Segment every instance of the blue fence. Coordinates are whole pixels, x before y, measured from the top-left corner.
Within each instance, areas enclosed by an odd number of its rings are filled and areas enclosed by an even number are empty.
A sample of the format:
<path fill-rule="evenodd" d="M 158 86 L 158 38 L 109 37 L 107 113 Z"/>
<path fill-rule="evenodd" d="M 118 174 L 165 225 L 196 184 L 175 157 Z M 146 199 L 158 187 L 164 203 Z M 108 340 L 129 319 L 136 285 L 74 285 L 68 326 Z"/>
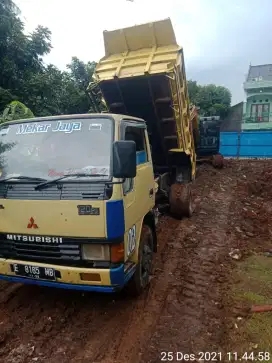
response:
<path fill-rule="evenodd" d="M 245 157 L 272 158 L 272 131 L 248 131 L 246 132 L 221 132 L 220 137 L 220 152 L 223 156 L 228 157 Z"/>

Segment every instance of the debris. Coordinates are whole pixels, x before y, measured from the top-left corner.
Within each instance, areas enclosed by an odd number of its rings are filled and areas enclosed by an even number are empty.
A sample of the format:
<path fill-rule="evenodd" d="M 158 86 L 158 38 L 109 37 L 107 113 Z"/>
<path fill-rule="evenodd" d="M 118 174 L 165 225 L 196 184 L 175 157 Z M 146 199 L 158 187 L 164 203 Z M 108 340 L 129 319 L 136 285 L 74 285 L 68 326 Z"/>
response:
<path fill-rule="evenodd" d="M 253 305 L 251 308 L 251 312 L 255 313 L 262 312 L 268 312 L 272 311 L 272 305 Z"/>
<path fill-rule="evenodd" d="M 238 249 L 232 249 L 230 253 L 229 254 L 230 257 L 236 260 L 240 260 L 242 256 L 242 254 L 240 250 Z"/>
<path fill-rule="evenodd" d="M 248 232 L 245 232 L 247 236 L 252 237 L 254 237 L 254 234 L 250 232 L 246 231 Z"/>
<path fill-rule="evenodd" d="M 238 231 L 236 232 L 242 233 L 244 232 L 240 229 L 241 228 L 237 226 L 234 228 Z"/>
<path fill-rule="evenodd" d="M 237 317 L 237 320 L 240 321 L 242 320 L 242 317 Z"/>
<path fill-rule="evenodd" d="M 238 329 L 238 325 L 235 323 L 234 325 L 236 329 Z"/>

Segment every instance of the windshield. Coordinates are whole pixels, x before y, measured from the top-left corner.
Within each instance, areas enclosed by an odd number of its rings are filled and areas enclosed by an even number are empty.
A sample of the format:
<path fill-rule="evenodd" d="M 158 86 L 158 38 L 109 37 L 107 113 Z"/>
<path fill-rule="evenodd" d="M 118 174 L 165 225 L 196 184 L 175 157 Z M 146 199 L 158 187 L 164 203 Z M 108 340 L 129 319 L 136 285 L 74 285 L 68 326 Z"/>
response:
<path fill-rule="evenodd" d="M 1 179 L 23 175 L 30 177 L 37 177 L 50 180 L 68 174 L 82 173 L 95 174 L 106 174 L 106 177 L 98 176 L 98 178 L 108 178 L 110 175 L 110 169 L 111 149 L 113 138 L 113 124 L 110 118 L 84 118 L 82 119 L 50 120 L 37 122 L 21 123 L 10 125 L 3 125 L 0 129 L 0 167 Z"/>

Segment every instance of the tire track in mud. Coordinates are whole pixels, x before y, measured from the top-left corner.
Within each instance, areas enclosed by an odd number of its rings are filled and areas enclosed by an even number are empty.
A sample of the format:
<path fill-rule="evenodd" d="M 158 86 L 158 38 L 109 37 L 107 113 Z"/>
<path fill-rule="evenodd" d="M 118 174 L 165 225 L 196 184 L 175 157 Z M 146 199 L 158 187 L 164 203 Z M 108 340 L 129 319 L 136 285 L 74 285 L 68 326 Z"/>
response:
<path fill-rule="evenodd" d="M 155 264 L 155 274 L 151 286 L 148 291 L 135 301 L 128 300 L 129 305 L 125 311 L 121 310 L 117 320 L 113 319 L 110 325 L 105 326 L 105 334 L 99 334 L 97 338 L 86 344 L 78 355 L 73 357 L 73 361 L 85 363 L 94 362 L 101 362 L 105 363 L 118 362 L 136 362 L 139 358 L 139 349 L 142 345 L 142 341 L 150 339 L 150 334 L 155 328 L 161 312 L 164 308 L 167 298 L 169 282 L 172 278 L 173 272 L 177 266 L 178 261 L 174 260 L 174 251 L 170 249 L 167 240 L 171 241 L 177 237 L 178 231 L 179 221 L 172 220 L 168 217 L 163 217 L 162 224 L 170 225 L 174 228 L 163 235 L 163 239 L 158 234 L 159 251 L 159 255 L 156 259 Z"/>
<path fill-rule="evenodd" d="M 224 313 L 222 297 L 223 292 L 222 283 L 226 281 L 226 274 L 224 263 L 231 241 L 228 237 L 228 216 L 233 196 L 231 188 L 224 185 L 224 192 L 219 188 L 215 187 L 210 193 L 208 197 L 210 204 L 208 208 L 201 208 L 205 216 L 201 224 L 201 234 L 193 233 L 189 241 L 183 238 L 181 254 L 179 259 L 183 266 L 179 266 L 175 272 L 178 280 L 177 284 L 172 286 L 171 292 L 168 297 L 169 304 L 164 312 L 168 319 L 161 317 L 156 331 L 145 353 L 145 357 L 141 362 L 157 363 L 160 358 L 160 352 L 167 351 L 179 352 L 196 355 L 202 351 L 220 351 L 223 337 L 225 332 L 224 324 Z M 217 212 L 212 221 L 205 210 L 211 208 Z M 193 224 L 198 222 L 200 216 L 196 216 L 189 222 Z"/>

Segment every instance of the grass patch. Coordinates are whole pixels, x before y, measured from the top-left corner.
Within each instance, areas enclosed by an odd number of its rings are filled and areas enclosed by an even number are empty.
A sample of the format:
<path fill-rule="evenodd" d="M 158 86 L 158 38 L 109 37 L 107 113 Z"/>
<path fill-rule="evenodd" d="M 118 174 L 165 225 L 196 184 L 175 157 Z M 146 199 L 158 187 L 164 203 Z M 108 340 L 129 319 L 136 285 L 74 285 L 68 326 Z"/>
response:
<path fill-rule="evenodd" d="M 253 255 L 244 261 L 238 264 L 238 269 L 234 272 L 235 276 L 235 279 L 239 281 L 232 289 L 232 297 L 236 304 L 241 304 L 242 303 L 250 306 L 254 304 L 272 304 L 272 258 L 260 255 Z M 234 336 L 236 340 L 235 344 L 237 351 L 248 351 L 251 344 L 257 344 L 258 346 L 255 350 L 256 353 L 261 352 L 271 352 L 271 358 L 268 362 L 272 362 L 272 312 L 268 312 L 264 313 L 254 313 L 239 326 L 239 332 L 238 336 Z"/>

